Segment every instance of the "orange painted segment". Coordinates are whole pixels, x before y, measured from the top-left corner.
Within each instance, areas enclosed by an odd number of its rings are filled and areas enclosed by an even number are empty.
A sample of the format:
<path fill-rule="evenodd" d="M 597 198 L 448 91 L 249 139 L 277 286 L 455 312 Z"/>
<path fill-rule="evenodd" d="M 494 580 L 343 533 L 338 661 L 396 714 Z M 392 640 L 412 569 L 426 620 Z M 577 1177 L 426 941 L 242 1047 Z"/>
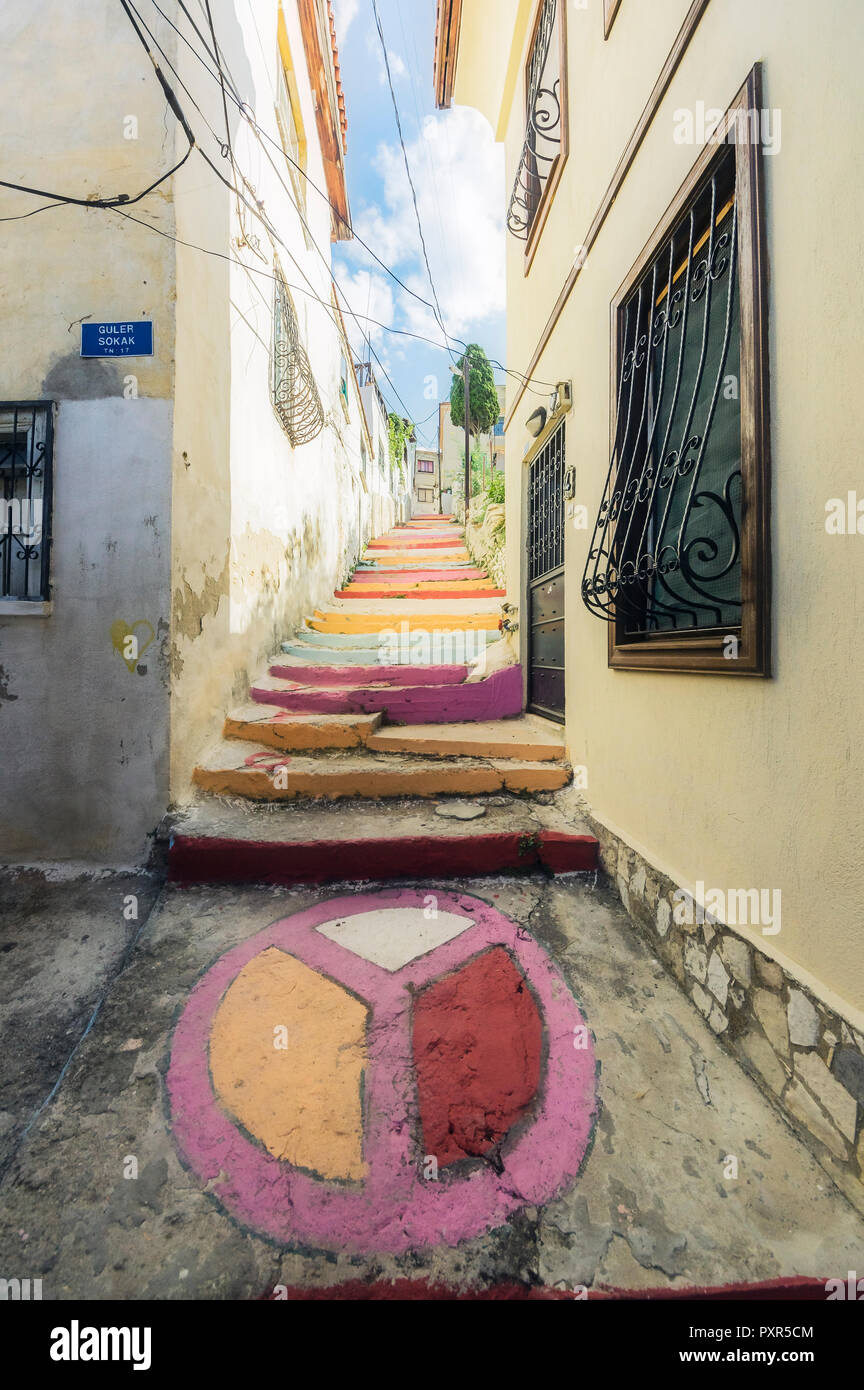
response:
<path fill-rule="evenodd" d="M 473 757 L 506 758 L 527 761 L 554 761 L 565 756 L 566 750 L 563 738 L 537 731 L 523 720 L 512 720 L 444 725 L 421 725 L 398 727 L 381 727 L 370 735 L 367 746 L 375 752 L 409 754 L 428 757 Z"/>
<path fill-rule="evenodd" d="M 275 947 L 252 959 L 233 981 L 215 1015 L 210 1040 L 210 1068 L 216 1095 L 243 1127 L 275 1157 L 332 1180 L 364 1179 L 362 1093 L 366 1056 L 367 1007 L 336 984 Z"/>
<path fill-rule="evenodd" d="M 309 625 L 316 631 L 350 635 L 400 630 L 399 624 L 404 621 L 409 623 L 408 640 L 414 631 L 463 631 L 493 630 L 498 626 L 496 616 L 488 613 L 470 614 L 447 614 L 413 615 L 407 619 L 400 619 L 396 613 L 349 613 L 338 611 L 324 613 L 316 612 Z"/>
<path fill-rule="evenodd" d="M 253 742 L 278 751 L 313 751 L 358 748 L 365 746 L 369 738 L 382 722 L 382 715 L 294 716 L 267 711 L 266 706 L 254 705 L 247 711 L 240 711 L 226 717 L 223 732 L 225 739 Z"/>
<path fill-rule="evenodd" d="M 481 764 L 465 761 L 460 763 L 420 760 L 413 762 L 356 754 L 342 762 L 290 757 L 280 764 L 278 753 L 273 752 L 270 760 L 262 758 L 262 767 L 239 765 L 228 755 L 222 767 L 197 767 L 193 779 L 197 786 L 213 795 L 242 797 L 252 800 L 274 802 L 305 798 L 325 798 L 329 800 L 353 797 L 373 799 L 404 796 L 430 798 L 442 795 L 470 796 L 506 790 L 525 792 L 558 790 L 569 782 L 569 771 L 564 766 L 492 760 Z"/>

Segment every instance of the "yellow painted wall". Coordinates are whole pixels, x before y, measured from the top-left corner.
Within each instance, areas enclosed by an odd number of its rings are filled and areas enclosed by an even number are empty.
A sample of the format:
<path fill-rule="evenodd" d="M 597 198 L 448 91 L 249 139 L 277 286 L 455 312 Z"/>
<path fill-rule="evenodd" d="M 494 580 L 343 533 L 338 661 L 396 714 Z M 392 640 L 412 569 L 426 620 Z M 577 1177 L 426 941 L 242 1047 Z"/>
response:
<path fill-rule="evenodd" d="M 572 378 L 575 403 L 567 425 L 567 461 L 577 468 L 577 500 L 596 516 L 609 459 L 609 303 L 700 152 L 673 141 L 673 112 L 680 107 L 727 107 L 757 60 L 764 62 L 764 105 L 781 111 L 782 148 L 765 160 L 769 289 L 773 486 L 775 679 L 765 680 L 609 671 L 605 625 L 582 607 L 579 590 L 591 532 L 567 530 L 567 733 L 573 761 L 588 766 L 588 800 L 596 816 L 684 887 L 756 887 L 782 890 L 781 935 L 750 933 L 759 945 L 860 1023 L 864 994 L 862 731 L 864 671 L 857 621 L 864 594 L 864 538 L 826 535 L 825 503 L 856 488 L 863 497 L 860 442 L 864 428 L 864 395 L 860 388 L 860 273 L 864 191 L 856 164 L 864 113 L 860 73 L 864 49 L 864 8 L 852 2 L 815 6 L 803 0 L 712 0 L 534 374 L 546 381 Z M 687 0 L 623 0 L 609 40 L 604 42 L 600 0 L 590 0 L 585 11 L 568 4 L 571 143 L 569 160 L 533 268 L 525 278 L 522 245 L 508 237 L 509 364 L 523 371 L 687 10 Z M 519 514 L 527 418 L 538 401 L 524 396 L 508 432 L 509 571 L 517 595 L 521 560 Z M 512 183 L 523 137 L 519 92 L 506 127 L 508 186 Z M 456 96 L 470 100 L 467 80 Z"/>

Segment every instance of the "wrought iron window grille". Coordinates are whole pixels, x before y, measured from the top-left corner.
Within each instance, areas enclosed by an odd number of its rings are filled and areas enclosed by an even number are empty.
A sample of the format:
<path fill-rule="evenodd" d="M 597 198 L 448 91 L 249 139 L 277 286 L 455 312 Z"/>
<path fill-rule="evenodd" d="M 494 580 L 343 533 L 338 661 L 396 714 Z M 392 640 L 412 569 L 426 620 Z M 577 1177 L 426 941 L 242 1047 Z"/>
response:
<path fill-rule="evenodd" d="M 324 411 L 307 353 L 300 341 L 299 327 L 291 296 L 277 267 L 274 286 L 274 317 L 272 383 L 272 397 L 274 408 L 291 443 L 295 448 L 312 441 L 324 427 Z"/>
<path fill-rule="evenodd" d="M 0 486 L 2 490 L 0 517 L 0 600 L 47 601 L 50 596 L 50 560 L 53 472 L 53 402 L 0 402 Z"/>
<path fill-rule="evenodd" d="M 562 152 L 565 118 L 562 84 L 563 57 L 558 0 L 543 0 L 526 73 L 526 133 L 508 209 L 507 228 L 517 239 L 528 241 L 552 171 Z"/>
<path fill-rule="evenodd" d="M 589 611 L 617 625 L 624 640 L 670 631 L 734 630 L 740 625 L 743 605 L 741 535 L 743 498 L 741 457 L 739 235 L 735 153 L 726 150 L 662 245 L 619 313 L 619 369 L 613 451 L 583 579 L 581 596 Z"/>

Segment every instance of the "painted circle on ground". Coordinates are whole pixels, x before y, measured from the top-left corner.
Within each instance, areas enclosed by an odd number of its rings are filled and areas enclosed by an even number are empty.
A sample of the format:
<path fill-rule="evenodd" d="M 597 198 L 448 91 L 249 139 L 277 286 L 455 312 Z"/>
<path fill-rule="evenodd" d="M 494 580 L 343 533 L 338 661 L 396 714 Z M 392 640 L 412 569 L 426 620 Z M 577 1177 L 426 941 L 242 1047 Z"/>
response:
<path fill-rule="evenodd" d="M 576 1178 L 587 1153 L 597 1114 L 596 1063 L 590 1031 L 565 979 L 540 945 L 522 927 L 479 899 L 429 889 L 357 895 L 326 901 L 266 928 L 216 960 L 194 987 L 175 1029 L 167 1080 L 173 1135 L 186 1165 L 238 1222 L 282 1244 L 366 1254 L 458 1243 L 503 1223 L 519 1207 L 544 1204 L 562 1193 Z M 506 981 L 509 961 L 519 990 L 527 984 L 542 1034 L 537 1085 L 528 1102 L 516 1095 L 511 1113 L 522 1112 L 501 1138 L 490 1130 L 489 1152 L 448 1153 L 437 1174 L 425 1146 L 434 1127 L 421 1117 L 416 1049 L 422 1001 L 452 992 L 470 978 Z M 422 1057 L 441 1057 L 447 1043 L 436 1034 L 434 1009 L 426 1009 Z M 474 1027 L 493 1071 L 497 1043 L 492 1005 L 487 1036 Z M 421 1057 L 420 1078 L 428 1107 L 436 1092 Z M 533 1023 L 523 1000 L 520 1016 L 529 1037 Z M 291 1017 L 271 1004 L 277 998 L 290 1001 Z M 281 1047 L 286 1064 L 272 1060 Z"/>

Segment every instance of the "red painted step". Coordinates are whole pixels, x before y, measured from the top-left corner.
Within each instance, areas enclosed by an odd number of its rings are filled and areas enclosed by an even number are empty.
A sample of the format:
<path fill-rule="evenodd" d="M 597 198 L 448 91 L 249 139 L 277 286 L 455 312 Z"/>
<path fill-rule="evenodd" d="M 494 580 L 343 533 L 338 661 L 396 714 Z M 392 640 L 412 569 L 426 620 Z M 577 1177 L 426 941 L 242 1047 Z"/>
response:
<path fill-rule="evenodd" d="M 460 878 L 545 867 L 554 873 L 594 871 L 598 862 L 598 842 L 593 836 L 541 830 L 532 836 L 520 831 L 463 835 L 437 835 L 301 841 L 259 841 L 236 838 L 176 834 L 171 837 L 168 858 L 168 878 L 174 883 L 263 883 L 282 886 L 348 881 L 388 881 L 421 877 Z"/>

